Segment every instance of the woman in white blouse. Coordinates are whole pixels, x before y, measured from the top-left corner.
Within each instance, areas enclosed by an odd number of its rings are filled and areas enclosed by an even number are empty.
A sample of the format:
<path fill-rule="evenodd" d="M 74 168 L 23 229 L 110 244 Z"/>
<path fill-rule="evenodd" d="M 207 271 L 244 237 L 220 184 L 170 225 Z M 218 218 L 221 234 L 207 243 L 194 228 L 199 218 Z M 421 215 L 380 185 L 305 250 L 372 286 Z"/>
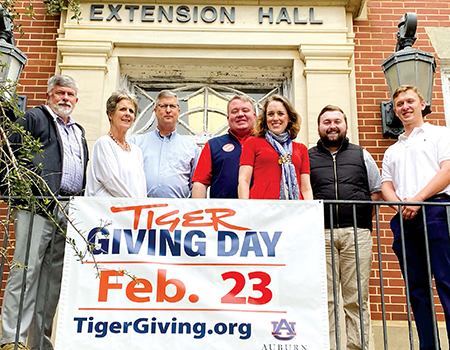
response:
<path fill-rule="evenodd" d="M 142 153 L 139 147 L 126 141 L 126 133 L 133 123 L 137 109 L 137 98 L 133 95 L 124 89 L 113 93 L 108 99 L 106 105 L 106 110 L 110 124 L 110 128 L 108 133 L 97 140 L 94 145 L 88 174 L 85 194 L 86 196 L 109 197 L 146 197 L 147 195 Z"/>

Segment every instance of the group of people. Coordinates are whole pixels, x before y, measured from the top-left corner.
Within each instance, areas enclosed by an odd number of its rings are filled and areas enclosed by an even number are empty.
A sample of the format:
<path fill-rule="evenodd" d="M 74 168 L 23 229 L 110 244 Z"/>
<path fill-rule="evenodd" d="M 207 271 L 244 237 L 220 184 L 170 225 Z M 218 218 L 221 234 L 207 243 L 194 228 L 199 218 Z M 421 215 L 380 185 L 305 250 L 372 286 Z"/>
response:
<path fill-rule="evenodd" d="M 317 145 L 308 150 L 306 146 L 294 141 L 300 129 L 301 119 L 291 103 L 283 96 L 275 95 L 266 99 L 260 114 L 256 116 L 252 101 L 247 96 L 237 95 L 229 100 L 227 108 L 228 133 L 209 140 L 201 151 L 193 141 L 178 134 L 176 128 L 180 107 L 176 94 L 167 90 L 160 91 L 155 101 L 156 130 L 127 139 L 127 134 L 137 114 L 137 98 L 126 90 L 115 91 L 105 104 L 110 126 L 109 132 L 95 142 L 88 170 L 88 151 L 83 129 L 70 116 L 77 102 L 78 84 L 69 76 L 54 76 L 48 81 L 47 104 L 29 110 L 17 123 L 41 141 L 44 155 L 37 155 L 30 161 L 36 166 L 41 163 L 40 174 L 55 195 L 66 196 L 80 195 L 85 187 L 85 196 L 138 197 L 206 198 L 208 191 L 211 198 L 271 199 L 294 200 L 331 199 L 357 201 L 377 201 L 383 199 L 393 202 L 448 202 L 450 198 L 450 130 L 423 122 L 422 113 L 426 103 L 414 86 L 401 86 L 393 95 L 394 111 L 404 124 L 405 132 L 384 155 L 381 178 L 375 160 L 360 146 L 350 143 L 347 137 L 347 119 L 343 109 L 329 104 L 320 111 L 317 119 L 319 138 Z M 59 226 L 40 212 L 32 212 L 18 208 L 14 210 L 16 243 L 15 258 L 19 263 L 25 263 L 29 224 L 32 229 L 26 276 L 26 289 L 22 300 L 22 271 L 14 268 L 10 271 L 3 300 L 1 349 L 13 350 L 15 341 L 19 342 L 19 349 L 53 349 L 50 339 L 53 319 L 60 291 L 64 249 L 64 237 L 61 231 L 67 224 L 64 214 L 55 206 L 55 213 Z M 347 337 L 347 349 L 368 349 L 370 324 L 369 299 L 369 280 L 371 269 L 373 209 L 371 205 L 358 205 L 354 216 L 352 205 L 325 205 L 325 233 L 331 349 L 335 349 L 335 300 L 334 275 L 338 294 L 342 295 Z M 420 349 L 435 349 L 432 304 L 429 292 L 424 244 L 424 226 L 420 206 L 404 205 L 391 222 L 394 238 L 393 248 L 399 259 L 402 271 L 407 273 L 412 306 L 420 340 Z M 450 334 L 450 247 L 445 207 L 433 206 L 426 208 L 431 265 Z M 10 143 L 13 150 L 20 150 L 20 137 L 12 133 Z M 361 336 L 359 292 L 362 302 L 364 337 Z M 357 269 L 355 250 L 355 224 L 359 264 Z M 403 241 L 406 246 L 406 267 L 404 261 Z M 361 289 L 358 293 L 358 268 Z M 22 303 L 22 312 L 19 319 L 18 309 Z"/>
<path fill-rule="evenodd" d="M 87 177 L 85 196 L 141 197 L 206 198 L 207 188 L 211 185 L 211 198 L 293 199 L 313 199 L 309 176 L 308 149 L 302 144 L 293 142 L 300 129 L 300 117 L 288 100 L 278 94 L 268 98 L 258 119 L 256 117 L 251 100 L 244 96 L 235 95 L 228 103 L 228 120 L 230 127 L 230 132 L 207 143 L 199 159 L 200 150 L 194 142 L 179 135 L 175 129 L 180 110 L 176 94 L 167 90 L 161 91 L 155 99 L 155 114 L 157 121 L 157 128 L 153 132 L 131 137 L 127 142 L 126 133 L 131 126 L 135 116 L 136 102 L 135 96 L 123 90 L 112 94 L 107 103 L 107 112 L 110 123 L 110 131 L 95 142 L 93 149 L 91 163 Z M 245 147 L 241 157 L 241 150 L 245 142 Z M 254 133 L 257 137 L 250 137 Z"/>

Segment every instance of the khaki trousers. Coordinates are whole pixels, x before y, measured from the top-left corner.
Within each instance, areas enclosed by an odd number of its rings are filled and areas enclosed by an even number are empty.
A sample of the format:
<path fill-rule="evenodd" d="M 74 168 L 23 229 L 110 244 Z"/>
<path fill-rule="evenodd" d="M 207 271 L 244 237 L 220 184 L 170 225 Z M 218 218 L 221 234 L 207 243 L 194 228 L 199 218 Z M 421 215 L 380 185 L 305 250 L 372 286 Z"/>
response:
<path fill-rule="evenodd" d="M 336 304 L 338 312 L 342 306 L 344 312 L 347 341 L 347 350 L 363 349 L 361 342 L 361 331 L 359 309 L 359 302 L 355 248 L 353 227 L 333 229 L 334 247 L 336 290 L 336 296 L 338 301 Z M 372 242 L 370 230 L 357 228 L 357 239 L 359 254 L 359 264 L 361 280 L 361 290 L 364 332 L 364 341 L 365 345 L 364 349 L 369 349 L 370 320 L 369 295 L 369 281 L 371 269 L 372 247 Z M 330 349 L 335 350 L 336 346 L 335 317 L 335 303 L 333 289 L 332 259 L 330 229 L 325 229 L 325 236 L 327 267 L 328 301 L 329 322 L 330 330 Z M 343 305 L 338 304 L 342 293 L 342 297 Z"/>
<path fill-rule="evenodd" d="M 61 283 L 64 254 L 65 238 L 60 231 L 56 229 L 53 221 L 37 214 L 33 215 L 27 210 L 15 210 L 13 214 L 15 221 L 15 229 L 16 243 L 14 258 L 19 264 L 24 264 L 27 251 L 27 244 L 30 226 L 32 221 L 31 242 L 27 267 L 26 284 L 21 319 L 19 320 L 19 309 L 22 290 L 24 268 L 13 267 L 9 274 L 5 290 L 2 309 L 2 344 L 15 342 L 18 322 L 20 323 L 19 342 L 25 343 L 28 335 L 28 344 L 31 349 L 52 350 L 51 335 L 53 319 L 59 298 Z M 66 217 L 59 210 L 56 215 L 56 219 L 61 227 L 65 229 L 67 225 Z M 53 255 L 50 255 L 51 242 L 54 236 L 54 243 Z M 42 349 L 39 346 L 41 333 L 44 333 Z M 49 283 L 49 295 L 46 295 L 47 283 Z M 44 329 L 41 328 L 44 322 Z"/>

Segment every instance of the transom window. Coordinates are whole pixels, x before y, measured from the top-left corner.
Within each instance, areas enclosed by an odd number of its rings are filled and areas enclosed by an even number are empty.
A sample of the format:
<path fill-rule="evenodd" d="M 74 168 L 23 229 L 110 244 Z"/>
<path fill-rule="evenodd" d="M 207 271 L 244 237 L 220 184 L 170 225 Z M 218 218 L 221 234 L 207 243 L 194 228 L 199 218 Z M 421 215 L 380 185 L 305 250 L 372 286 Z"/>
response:
<path fill-rule="evenodd" d="M 230 87 L 221 85 L 196 84 L 167 88 L 177 94 L 181 111 L 179 117 L 177 124 L 177 132 L 182 135 L 193 138 L 197 144 L 203 145 L 211 138 L 223 134 L 228 130 L 227 113 L 226 107 L 228 102 L 234 95 L 239 94 L 247 95 L 253 103 L 256 114 L 259 114 L 265 99 L 274 94 L 283 94 L 282 87 L 278 86 L 257 88 L 244 88 L 239 90 L 234 87 Z M 155 103 L 155 99 L 158 93 L 165 88 L 147 88 L 137 83 L 134 87 L 134 91 L 139 101 L 137 118 L 132 128 L 129 132 L 132 135 L 140 134 L 155 130 L 157 124 L 154 112 Z"/>

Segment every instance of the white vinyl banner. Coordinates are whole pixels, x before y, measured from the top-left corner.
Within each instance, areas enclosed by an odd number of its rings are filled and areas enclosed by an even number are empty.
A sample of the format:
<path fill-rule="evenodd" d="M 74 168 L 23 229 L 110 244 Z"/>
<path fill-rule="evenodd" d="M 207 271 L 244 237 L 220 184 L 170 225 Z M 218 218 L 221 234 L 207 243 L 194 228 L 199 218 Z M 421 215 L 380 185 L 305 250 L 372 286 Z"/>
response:
<path fill-rule="evenodd" d="M 71 227 L 68 234 L 79 250 L 86 250 L 86 241 L 91 243 L 94 252 L 80 261 L 70 244 L 66 245 L 65 260 L 55 346 L 56 350 L 170 349 L 195 350 L 225 349 L 266 350 L 300 350 L 329 349 L 325 251 L 324 244 L 323 207 L 321 201 L 294 201 L 159 199 L 81 198 L 72 200 L 70 215 L 82 236 Z M 96 263 L 101 270 L 100 277 L 96 273 Z"/>

